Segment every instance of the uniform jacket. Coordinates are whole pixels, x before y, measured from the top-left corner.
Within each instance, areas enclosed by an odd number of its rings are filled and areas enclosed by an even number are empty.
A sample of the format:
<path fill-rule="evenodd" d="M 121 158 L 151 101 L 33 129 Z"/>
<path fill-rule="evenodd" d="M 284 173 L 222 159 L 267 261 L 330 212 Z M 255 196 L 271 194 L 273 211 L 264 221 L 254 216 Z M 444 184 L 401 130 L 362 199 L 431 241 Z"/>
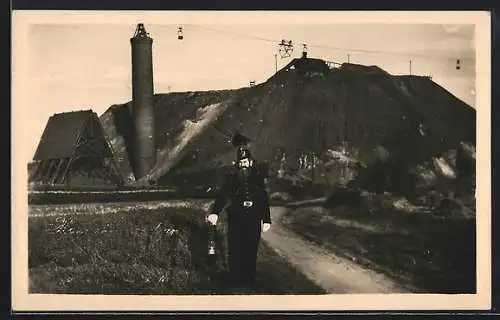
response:
<path fill-rule="evenodd" d="M 243 180 L 238 177 L 236 169 L 229 173 L 223 184 L 219 194 L 214 203 L 211 213 L 218 214 L 226 207 L 226 211 L 229 219 L 236 218 L 241 215 L 252 216 L 259 219 L 265 223 L 271 223 L 269 199 L 265 184 L 264 176 L 255 164 L 251 169 L 248 178 Z M 252 201 L 252 207 L 244 207 L 244 201 Z"/>

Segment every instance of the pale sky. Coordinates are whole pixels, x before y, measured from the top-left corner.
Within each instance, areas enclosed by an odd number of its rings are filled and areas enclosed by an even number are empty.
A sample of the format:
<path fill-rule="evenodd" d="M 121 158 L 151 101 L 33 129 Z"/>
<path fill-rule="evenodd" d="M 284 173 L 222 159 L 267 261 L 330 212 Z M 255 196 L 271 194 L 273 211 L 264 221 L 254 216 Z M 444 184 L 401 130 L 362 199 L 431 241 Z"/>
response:
<path fill-rule="evenodd" d="M 412 59 L 412 74 L 433 76 L 433 80 L 470 105 L 475 107 L 475 50 L 473 25 L 343 25 L 327 24 L 295 25 L 291 24 L 275 25 L 223 25 L 215 23 L 202 25 L 175 25 L 144 24 L 153 39 L 153 56 L 155 93 L 165 93 L 169 91 L 188 91 L 237 88 L 247 86 L 251 79 L 261 83 L 274 74 L 275 67 L 274 55 L 278 50 L 278 42 L 282 39 L 291 40 L 296 44 L 291 58 L 283 59 L 278 56 L 278 70 L 295 57 L 300 57 L 303 43 L 307 44 L 309 57 L 339 62 L 346 62 L 348 53 L 352 63 L 378 66 L 392 74 L 409 74 L 409 59 Z M 131 100 L 130 38 L 135 30 L 136 24 L 39 24 L 30 26 L 28 36 L 29 46 L 26 91 L 33 106 L 26 117 L 30 117 L 33 125 L 26 129 L 35 137 L 30 150 L 33 156 L 48 118 L 55 113 L 86 109 L 92 109 L 100 115 L 113 104 L 122 103 Z M 184 40 L 177 40 L 177 29 L 183 26 Z M 457 59 L 461 59 L 461 70 L 455 69 Z M 386 53 L 368 53 L 355 50 L 377 51 Z"/>

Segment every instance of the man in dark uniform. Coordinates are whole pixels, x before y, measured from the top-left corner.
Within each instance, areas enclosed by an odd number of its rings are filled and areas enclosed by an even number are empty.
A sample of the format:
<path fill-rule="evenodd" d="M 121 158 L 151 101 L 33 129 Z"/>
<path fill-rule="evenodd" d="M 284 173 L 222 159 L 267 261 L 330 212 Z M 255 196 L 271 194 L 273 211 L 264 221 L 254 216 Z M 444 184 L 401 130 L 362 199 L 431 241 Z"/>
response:
<path fill-rule="evenodd" d="M 226 209 L 228 225 L 228 255 L 229 269 L 232 283 L 238 285 L 255 285 L 255 280 L 257 253 L 262 231 L 268 231 L 271 223 L 268 193 L 265 187 L 264 176 L 257 168 L 256 161 L 251 157 L 250 152 L 245 146 L 239 146 L 237 152 L 237 156 L 233 172 L 227 178 L 222 187 L 220 194 L 216 199 L 212 210 L 207 218 L 209 222 L 215 225 L 219 214 L 229 202 Z"/>

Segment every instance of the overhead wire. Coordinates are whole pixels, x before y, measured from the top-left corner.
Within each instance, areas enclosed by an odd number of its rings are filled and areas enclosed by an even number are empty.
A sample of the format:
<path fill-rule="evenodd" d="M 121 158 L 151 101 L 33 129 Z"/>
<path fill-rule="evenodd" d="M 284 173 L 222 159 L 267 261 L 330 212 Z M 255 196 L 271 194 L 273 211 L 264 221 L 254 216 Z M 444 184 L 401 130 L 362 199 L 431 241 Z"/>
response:
<path fill-rule="evenodd" d="M 378 50 L 372 50 L 351 48 L 341 47 L 337 47 L 326 45 L 312 43 L 305 41 L 299 40 L 301 41 L 291 41 L 297 44 L 305 44 L 309 47 L 316 48 L 322 48 L 336 51 L 353 52 L 393 56 L 399 56 L 409 58 L 418 58 L 432 60 L 470 60 L 474 59 L 469 57 L 445 56 L 428 55 L 424 54 L 409 53 Z M 255 36 L 247 34 L 230 31 L 222 30 L 203 26 L 195 25 L 188 25 L 190 29 L 196 29 L 204 31 L 208 31 L 213 33 L 233 35 L 234 36 L 240 37 L 278 44 L 281 40 Z"/>
<path fill-rule="evenodd" d="M 474 57 L 456 55 L 458 56 L 441 56 L 417 53 L 399 52 L 395 52 L 379 50 L 372 50 L 357 48 L 338 47 L 308 42 L 309 41 L 295 41 L 294 44 L 298 44 L 307 45 L 308 48 L 321 48 L 334 51 L 343 51 L 347 56 L 347 62 L 350 63 L 352 53 L 363 53 L 369 55 L 389 56 L 398 57 L 409 61 L 410 75 L 412 74 L 412 62 L 414 63 L 419 60 L 423 62 L 422 60 L 427 61 L 442 61 L 445 63 L 455 64 L 456 69 L 460 70 L 463 63 L 473 63 L 475 59 Z M 245 38 L 268 43 L 272 43 L 277 46 L 285 39 L 275 39 L 238 32 L 230 30 L 223 30 L 216 28 L 199 25 L 187 24 L 182 26 L 184 31 L 189 34 L 190 32 L 199 31 L 212 33 L 216 35 L 227 35 L 236 37 Z M 342 65 L 337 61 L 332 61 L 332 59 L 326 58 L 325 60 L 329 65 Z M 288 55 L 281 58 L 289 58 L 293 59 L 293 56 Z M 432 78 L 431 73 L 427 72 L 427 76 Z M 370 60 L 377 59 L 376 57 L 371 57 Z M 364 60 L 358 57 L 357 60 Z M 275 53 L 275 61 L 276 59 L 277 53 Z"/>

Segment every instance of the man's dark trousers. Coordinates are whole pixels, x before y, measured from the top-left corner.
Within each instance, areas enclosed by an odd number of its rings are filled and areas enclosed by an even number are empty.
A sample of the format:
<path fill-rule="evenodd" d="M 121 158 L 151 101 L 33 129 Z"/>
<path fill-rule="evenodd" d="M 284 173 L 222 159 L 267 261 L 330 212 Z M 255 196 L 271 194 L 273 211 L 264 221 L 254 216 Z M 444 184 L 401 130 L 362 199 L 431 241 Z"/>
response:
<path fill-rule="evenodd" d="M 238 285 L 252 285 L 255 283 L 256 267 L 258 248 L 261 237 L 261 223 L 260 216 L 253 210 L 236 210 L 228 214 L 228 259 L 231 282 Z"/>

